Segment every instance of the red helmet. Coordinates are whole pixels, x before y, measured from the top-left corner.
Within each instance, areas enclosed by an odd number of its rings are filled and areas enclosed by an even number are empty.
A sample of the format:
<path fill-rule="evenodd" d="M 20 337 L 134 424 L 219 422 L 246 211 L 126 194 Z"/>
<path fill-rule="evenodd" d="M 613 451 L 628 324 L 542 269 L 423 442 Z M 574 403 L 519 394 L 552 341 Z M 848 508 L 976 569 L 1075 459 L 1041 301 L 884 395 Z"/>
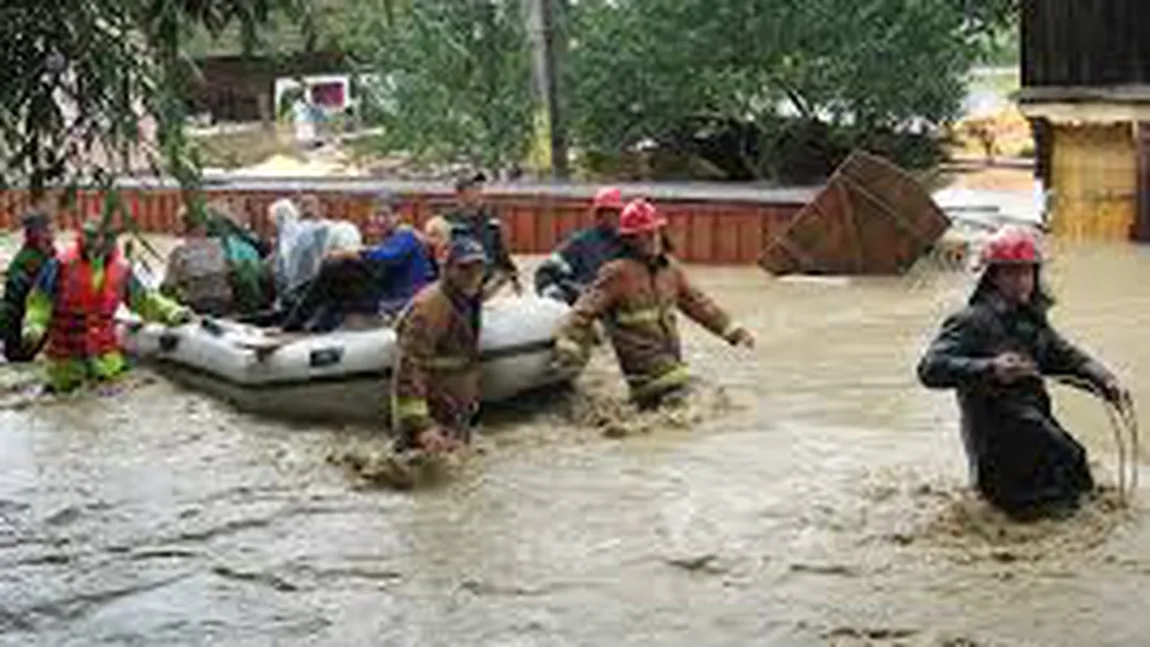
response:
<path fill-rule="evenodd" d="M 610 209 L 615 210 L 622 210 L 624 206 L 621 189 L 613 188 L 603 188 L 598 191 L 593 199 L 592 208 L 594 211 Z"/>
<path fill-rule="evenodd" d="M 667 221 L 660 216 L 655 206 L 643 199 L 638 199 L 632 201 L 625 206 L 621 214 L 618 228 L 621 235 L 630 235 L 658 230 L 666 225 Z"/>
<path fill-rule="evenodd" d="M 998 264 L 1027 264 L 1036 265 L 1042 262 L 1038 242 L 1034 234 L 1025 228 L 1014 226 L 1005 226 L 998 230 L 986 243 L 982 251 L 981 264 L 985 267 Z"/>

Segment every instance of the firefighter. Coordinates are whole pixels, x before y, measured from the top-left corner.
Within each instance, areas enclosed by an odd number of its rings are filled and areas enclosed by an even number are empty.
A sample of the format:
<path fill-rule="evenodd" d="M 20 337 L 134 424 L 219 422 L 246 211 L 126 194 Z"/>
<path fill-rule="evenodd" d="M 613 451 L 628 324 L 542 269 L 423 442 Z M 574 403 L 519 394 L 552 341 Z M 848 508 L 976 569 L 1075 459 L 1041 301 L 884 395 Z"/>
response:
<path fill-rule="evenodd" d="M 3 332 L 4 355 L 10 362 L 30 362 L 40 350 L 40 344 L 29 346 L 24 344 L 20 333 L 26 310 L 26 301 L 42 270 L 55 256 L 56 251 L 50 218 L 43 212 L 35 211 L 25 215 L 22 220 L 24 236 L 23 244 L 7 268 L 3 298 L 0 302 L 0 328 Z"/>
<path fill-rule="evenodd" d="M 540 265 L 535 276 L 536 292 L 541 296 L 573 304 L 585 288 L 593 282 L 599 270 L 604 264 L 621 256 L 623 251 L 623 245 L 618 232 L 618 221 L 623 205 L 622 193 L 616 188 L 604 188 L 597 193 L 592 203 L 591 212 L 595 222 L 594 226 L 577 232 L 565 241 Z"/>
<path fill-rule="evenodd" d="M 603 266 L 592 284 L 575 303 L 556 340 L 556 360 L 560 368 L 579 366 L 586 362 L 594 338 L 593 327 L 596 320 L 602 319 L 634 401 L 644 408 L 657 406 L 668 400 L 678 400 L 688 388 L 689 374 L 682 357 L 676 312 L 680 311 L 732 345 L 752 348 L 755 340 L 745 328 L 735 325 L 729 316 L 706 295 L 690 283 L 683 268 L 665 249 L 664 220 L 654 206 L 645 200 L 635 200 L 626 205 L 620 217 L 619 230 L 624 249 L 622 257 Z"/>
<path fill-rule="evenodd" d="M 483 296 L 484 300 L 490 299 L 509 283 L 517 295 L 522 293 L 518 269 L 510 254 L 502 224 L 485 201 L 483 193 L 486 176 L 480 172 L 463 175 L 455 183 L 457 208 L 445 217 L 452 227 L 452 235 L 474 239 L 482 245 L 487 259 L 485 270 Z"/>
<path fill-rule="evenodd" d="M 454 450 L 469 441 L 471 427 L 478 413 L 480 390 L 480 366 L 478 346 L 486 256 L 480 243 L 468 238 L 456 237 L 451 242 L 444 259 L 440 279 L 416 295 L 408 309 L 400 318 L 397 331 L 399 353 L 392 388 L 392 412 L 393 426 L 399 434 L 398 445 L 400 450 L 415 449 L 435 454 Z"/>
<path fill-rule="evenodd" d="M 1043 376 L 1066 376 L 1115 403 L 1128 396 L 1111 373 L 1052 329 L 1047 315 L 1054 302 L 1040 282 L 1042 260 L 1037 240 L 1030 231 L 1015 227 L 1004 227 L 987 242 L 982 255 L 982 273 L 966 308 L 948 318 L 918 366 L 919 379 L 927 388 L 956 390 L 962 416 L 962 434 L 974 485 L 987 501 L 1014 517 L 1022 519 L 1073 512 L 1082 496 L 1094 488 L 1085 450 L 1055 419 Z"/>
<path fill-rule="evenodd" d="M 91 380 L 109 380 L 118 376 L 128 368 L 118 343 L 115 320 L 115 312 L 122 303 L 146 320 L 175 325 L 192 320 L 191 311 L 149 289 L 133 274 L 117 248 L 115 235 L 95 221 L 87 221 L 77 242 L 46 265 L 28 299 L 28 310 L 23 329 L 25 344 L 37 345 L 46 335 L 49 389 L 58 393 L 71 391 Z"/>

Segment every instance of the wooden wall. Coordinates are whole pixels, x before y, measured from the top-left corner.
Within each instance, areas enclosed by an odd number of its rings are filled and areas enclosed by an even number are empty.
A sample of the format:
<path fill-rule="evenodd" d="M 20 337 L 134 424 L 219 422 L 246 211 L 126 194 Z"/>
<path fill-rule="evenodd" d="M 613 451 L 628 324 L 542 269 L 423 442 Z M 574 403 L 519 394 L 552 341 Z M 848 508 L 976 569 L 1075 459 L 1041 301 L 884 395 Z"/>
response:
<path fill-rule="evenodd" d="M 764 246 L 789 223 L 805 202 L 794 198 L 768 200 L 699 198 L 685 197 L 654 200 L 670 221 L 670 233 L 677 246 L 677 255 L 688 262 L 708 264 L 753 264 Z M 492 191 L 488 197 L 504 221 L 515 254 L 548 254 L 567 234 L 590 224 L 589 198 L 542 191 L 533 193 Z M 182 230 L 178 215 L 182 202 L 180 191 L 170 188 L 124 189 L 121 195 L 144 231 L 177 234 Z M 295 192 L 230 188 L 206 191 L 209 199 L 228 202 L 237 213 L 247 214 L 252 226 L 264 236 L 272 233 L 267 211 L 272 202 Z M 370 211 L 371 193 L 317 187 L 308 191 L 321 199 L 328 217 L 363 223 Z M 441 190 L 401 192 L 402 210 L 409 221 L 420 226 L 428 219 L 452 207 L 451 194 Z M 25 191 L 4 191 L 0 193 L 0 226 L 13 227 L 20 215 L 31 206 Z M 57 214 L 58 227 L 72 228 L 83 215 L 97 213 L 102 196 L 93 192 L 80 194 L 77 207 Z"/>
<path fill-rule="evenodd" d="M 1150 39 L 1146 38 L 1145 29 L 1150 23 L 1150 3 L 1145 0 L 1023 0 L 1021 4 L 1022 50 L 1022 82 L 1024 87 L 1096 87 L 1150 84 Z"/>

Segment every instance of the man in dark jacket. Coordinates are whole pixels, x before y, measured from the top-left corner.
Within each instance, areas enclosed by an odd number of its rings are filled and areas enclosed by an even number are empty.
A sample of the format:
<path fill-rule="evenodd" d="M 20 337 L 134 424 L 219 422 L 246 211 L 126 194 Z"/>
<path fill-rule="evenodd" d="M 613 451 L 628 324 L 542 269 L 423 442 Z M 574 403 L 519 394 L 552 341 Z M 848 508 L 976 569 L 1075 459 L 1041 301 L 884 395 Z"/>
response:
<path fill-rule="evenodd" d="M 1121 386 L 1106 369 L 1060 336 L 1049 324 L 1047 313 L 1053 302 L 1040 287 L 1040 253 L 1033 234 L 1021 228 L 1007 227 L 990 239 L 983 253 L 984 273 L 965 310 L 949 317 L 917 367 L 923 385 L 937 389 L 956 389 L 962 413 L 962 432 L 975 486 L 990 503 L 1021 520 L 1075 510 L 1081 496 L 1094 488 L 1085 450 L 1055 419 L 1042 376 L 1065 376 L 1116 403 L 1125 396 Z"/>
<path fill-rule="evenodd" d="M 452 228 L 452 236 L 472 239 L 479 242 L 484 249 L 487 260 L 484 277 L 483 300 L 490 299 L 509 283 L 517 295 L 522 292 L 518 269 L 511 256 L 501 222 L 485 202 L 483 192 L 486 176 L 480 172 L 463 175 L 455 182 L 456 198 L 459 206 L 445 217 Z"/>
<path fill-rule="evenodd" d="M 4 355 L 11 362 L 24 362 L 32 360 L 39 350 L 39 345 L 30 346 L 23 343 L 21 332 L 26 309 L 26 301 L 41 271 L 55 256 L 56 252 L 50 218 L 45 213 L 36 211 L 23 216 L 24 243 L 7 268 L 3 298 L 0 302 L 0 329 L 3 333 Z"/>
<path fill-rule="evenodd" d="M 617 229 L 619 216 L 624 206 L 620 190 L 616 188 L 604 188 L 597 193 L 592 203 L 591 210 L 595 222 L 594 226 L 577 232 L 561 244 L 538 268 L 535 276 L 536 292 L 541 296 L 565 302 L 573 305 L 584 289 L 594 281 L 600 268 L 605 264 L 620 257 L 625 250 Z"/>

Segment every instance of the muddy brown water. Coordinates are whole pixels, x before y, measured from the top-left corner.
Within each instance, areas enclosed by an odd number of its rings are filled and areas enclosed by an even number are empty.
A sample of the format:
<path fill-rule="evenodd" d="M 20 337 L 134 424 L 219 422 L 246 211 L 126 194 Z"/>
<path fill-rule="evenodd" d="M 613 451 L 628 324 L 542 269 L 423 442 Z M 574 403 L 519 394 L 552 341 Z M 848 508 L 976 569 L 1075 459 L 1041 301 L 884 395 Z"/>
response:
<path fill-rule="evenodd" d="M 88 395 L 56 402 L 19 399 L 29 376 L 4 367 L 5 408 L 0 413 L 0 645 L 1134 645 L 1150 643 L 1150 543 L 1145 490 L 1132 511 L 1120 510 L 1109 493 L 1069 522 L 1013 526 L 968 497 L 953 398 L 923 391 L 915 383 L 912 366 L 943 315 L 962 301 L 969 284 L 961 275 L 924 270 L 902 279 L 776 282 L 754 269 L 696 269 L 693 275 L 758 335 L 757 350 L 738 352 L 686 324 L 689 359 L 701 382 L 699 396 L 683 411 L 640 417 L 620 405 L 618 374 L 602 352 L 574 395 L 526 403 L 493 415 L 477 453 L 439 480 L 408 493 L 361 487 L 332 456 L 378 451 L 382 442 L 364 430 L 293 426 L 254 418 L 139 371 L 120 394 Z M 1150 408 L 1150 351 L 1144 322 L 1150 322 L 1150 252 L 1139 248 L 1060 249 L 1048 274 L 1062 302 L 1054 315 L 1060 328 L 1111 364 Z M 1112 482 L 1114 448 L 1103 409 L 1088 397 L 1056 388 L 1063 421 L 1089 445 L 1101 482 Z"/>

